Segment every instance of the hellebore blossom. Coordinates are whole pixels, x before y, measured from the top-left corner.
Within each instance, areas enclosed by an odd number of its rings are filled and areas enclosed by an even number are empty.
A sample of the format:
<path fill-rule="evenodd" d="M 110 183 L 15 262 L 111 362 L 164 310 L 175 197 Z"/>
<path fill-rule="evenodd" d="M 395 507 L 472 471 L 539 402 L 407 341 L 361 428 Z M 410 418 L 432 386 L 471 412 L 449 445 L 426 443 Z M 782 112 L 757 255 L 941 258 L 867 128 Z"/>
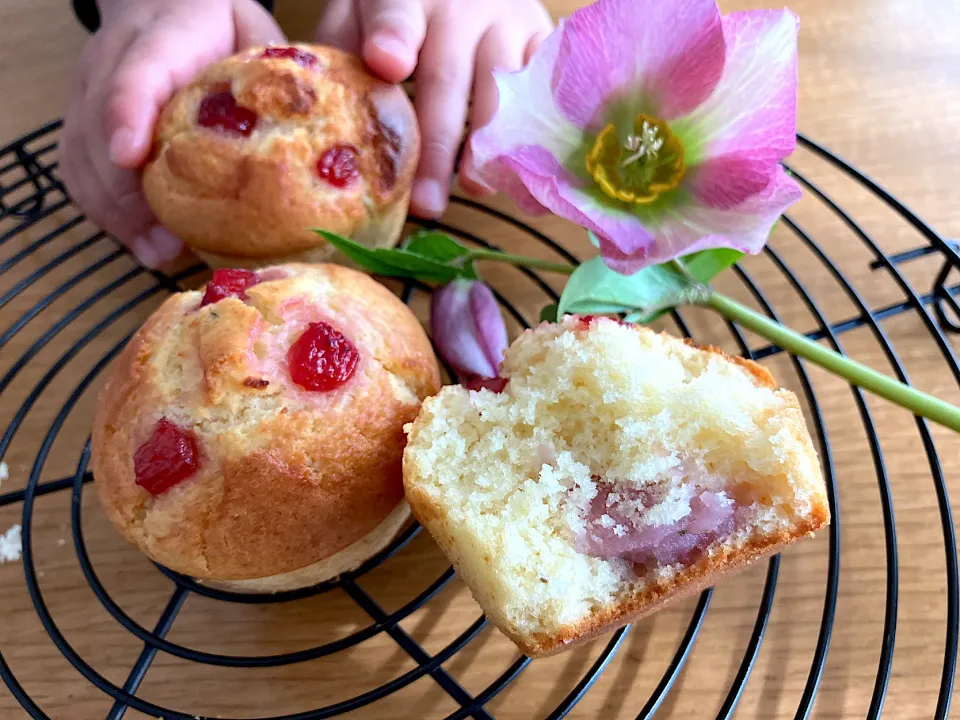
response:
<path fill-rule="evenodd" d="M 480 386 L 488 386 L 480 380 L 497 378 L 499 366 L 508 344 L 507 330 L 497 301 L 491 289 L 482 282 L 463 278 L 455 280 L 434 292 L 431 301 L 430 323 L 433 339 L 439 353 L 463 382 Z"/>
<path fill-rule="evenodd" d="M 780 213 L 800 198 L 800 189 L 778 163 L 794 150 L 797 85 L 797 17 L 788 10 L 739 12 L 721 16 L 714 0 L 599 0 L 559 24 L 520 73 L 495 72 L 500 106 L 490 123 L 473 134 L 473 165 L 467 171 L 482 183 L 511 195 L 523 211 L 539 214 L 550 211 L 594 232 L 606 265 L 624 274 L 708 248 L 727 247 L 750 253 L 759 253 Z"/>

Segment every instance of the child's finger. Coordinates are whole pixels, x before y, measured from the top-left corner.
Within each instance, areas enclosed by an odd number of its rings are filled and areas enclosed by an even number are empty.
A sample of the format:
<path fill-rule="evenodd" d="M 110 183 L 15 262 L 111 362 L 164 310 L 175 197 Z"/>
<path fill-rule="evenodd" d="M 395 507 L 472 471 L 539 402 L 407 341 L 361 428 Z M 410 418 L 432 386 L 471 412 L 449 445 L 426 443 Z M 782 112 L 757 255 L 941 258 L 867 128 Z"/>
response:
<path fill-rule="evenodd" d="M 425 217 L 437 217 L 443 213 L 448 202 L 454 161 L 463 133 L 472 81 L 474 57 L 480 37 L 485 28 L 458 21 L 453 17 L 445 14 L 431 18 L 431 26 L 422 50 L 419 64 L 415 73 L 416 89 L 415 105 L 422 136 L 421 155 L 412 191 L 411 202 L 414 212 Z"/>
<path fill-rule="evenodd" d="M 498 94 L 493 74 L 494 70 L 512 71 L 519 70 L 523 64 L 526 38 L 513 33 L 505 26 L 499 24 L 491 27 L 486 33 L 480 43 L 477 54 L 474 82 L 471 128 L 477 129 L 487 124 L 496 110 L 498 102 Z M 468 142 L 464 155 L 460 176 L 460 183 L 464 190 L 471 194 L 480 196 L 492 194 L 491 190 L 472 177 L 470 171 L 472 167 L 472 153 Z"/>
<path fill-rule="evenodd" d="M 154 225 L 148 231 L 134 239 L 130 246 L 131 250 L 145 266 L 156 269 L 172 262 L 180 255 L 184 247 L 183 242 L 178 238 L 160 225 Z"/>
<path fill-rule="evenodd" d="M 528 41 L 525 49 L 523 62 L 524 66 L 528 63 L 534 54 L 543 42 L 550 34 L 552 31 L 552 24 L 548 30 L 542 30 L 534 34 Z"/>
<path fill-rule="evenodd" d="M 156 267 L 166 260 L 169 252 L 163 248 L 156 249 L 146 236 L 155 220 L 139 191 L 130 192 L 118 197 L 104 181 L 94 164 L 87 142 L 86 133 L 74 129 L 72 125 L 67 124 L 61 139 L 61 161 L 60 172 L 71 196 L 82 209 L 91 223 L 104 229 L 133 251 L 144 264 L 150 267 Z M 130 172 L 113 167 L 115 172 Z"/>
<path fill-rule="evenodd" d="M 116 63 L 113 81 L 104 98 L 105 118 L 111 161 L 124 167 L 136 167 L 144 161 L 149 151 L 153 129 L 160 109 L 172 96 L 174 92 L 192 80 L 203 67 L 250 44 L 284 43 L 285 37 L 271 16 L 253 3 L 237 4 L 232 12 L 229 7 L 189 3 L 176 3 L 169 13 L 156 21 L 155 25 L 139 35 Z"/>
<path fill-rule="evenodd" d="M 251 2 L 247 3 L 234 3 L 233 16 L 233 22 L 235 29 L 235 43 L 237 51 L 252 47 L 286 43 L 287 39 L 274 18 L 265 8 L 258 3 Z"/>
<path fill-rule="evenodd" d="M 214 59 L 206 49 L 195 52 L 187 50 L 191 45 L 181 32 L 166 30 L 139 36 L 119 62 L 111 86 L 107 89 L 103 110 L 111 161 L 122 167 L 133 168 L 142 163 L 149 151 L 152 133 L 160 108 L 170 99 L 177 88 L 187 83 L 201 67 Z"/>
<path fill-rule="evenodd" d="M 353 54 L 360 54 L 361 36 L 360 23 L 352 0 L 330 0 L 317 26 L 316 39 L 318 43 L 338 48 Z"/>
<path fill-rule="evenodd" d="M 94 169 L 94 164 L 83 137 L 71 133 L 65 135 L 61 143 L 61 173 L 72 197 L 84 211 L 91 223 L 105 230 L 130 249 L 143 265 L 150 268 L 158 268 L 176 259 L 182 249 L 182 242 L 167 231 L 157 227 L 155 218 L 138 189 L 118 197 Z M 133 173 L 115 167 L 117 173 Z"/>
<path fill-rule="evenodd" d="M 388 82 L 400 82 L 408 78 L 414 70 L 427 25 L 421 0 L 358 0 L 359 19 L 362 37 L 362 57 L 370 68 Z"/>

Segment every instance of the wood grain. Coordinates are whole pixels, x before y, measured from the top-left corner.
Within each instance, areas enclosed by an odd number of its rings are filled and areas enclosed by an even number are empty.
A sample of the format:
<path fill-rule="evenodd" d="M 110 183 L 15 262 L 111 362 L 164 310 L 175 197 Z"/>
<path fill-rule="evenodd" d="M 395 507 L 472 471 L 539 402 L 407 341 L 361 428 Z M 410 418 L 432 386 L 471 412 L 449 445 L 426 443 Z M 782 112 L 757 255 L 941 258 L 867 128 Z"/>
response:
<path fill-rule="evenodd" d="M 885 544 L 882 493 L 888 487 L 897 529 L 898 607 L 895 650 L 885 710 L 890 718 L 927 718 L 933 716 L 943 661 L 947 603 L 943 537 L 932 472 L 917 425 L 905 412 L 869 397 L 865 401 L 883 461 L 875 461 L 856 394 L 836 378 L 806 367 L 830 444 L 820 449 L 838 490 L 841 559 L 836 620 L 814 714 L 818 718 L 863 718 L 870 707 L 881 649 L 889 558 Z M 960 160 L 960 6 L 950 0 L 795 0 L 791 6 L 802 16 L 799 128 L 878 179 L 946 237 L 960 234 L 960 205 L 956 201 L 956 171 Z M 139 697 L 201 716 L 256 717 L 296 712 L 347 699 L 417 667 L 396 642 L 383 632 L 345 651 L 295 665 L 263 669 L 216 667 L 158 654 L 142 685 Z M 8 427 L 24 401 L 37 394 L 4 458 L 12 470 L 0 493 L 24 487 L 55 417 L 96 363 L 158 305 L 163 291 L 136 301 L 155 281 L 141 272 L 93 303 L 36 352 L 0 396 L 0 427 Z M 765 638 L 737 711 L 744 718 L 792 718 L 803 693 L 820 629 L 827 569 L 828 532 L 784 554 Z M 85 37 L 63 0 L 0 1 L 0 142 L 62 114 L 68 79 Z M 143 645 L 106 612 L 80 571 L 71 524 L 71 498 L 63 491 L 36 499 L 31 525 L 33 560 L 46 606 L 70 647 L 108 681 L 121 685 Z M 344 637 L 373 622 L 345 592 L 340 589 L 308 600 L 274 605 L 225 604 L 190 594 L 169 635 L 170 640 L 208 653 L 265 655 L 292 652 Z M 659 718 L 715 717 L 742 660 L 757 614 L 768 566 L 761 564 L 716 589 L 688 662 L 659 711 Z M 0 648 L 17 677 L 50 717 L 69 720 L 105 717 L 111 702 L 65 660 L 38 619 L 25 586 L 23 564 L 0 565 Z M 692 599 L 634 626 L 616 657 L 570 718 L 630 718 L 639 713 L 670 662 L 697 603 Z M 174 590 L 171 584 L 113 532 L 88 488 L 78 505 L 86 548 L 100 581 L 133 621 L 152 628 Z M 872 309 L 906 300 L 891 271 L 870 269 L 874 254 L 809 192 L 791 215 L 837 265 Z M 486 707 L 501 719 L 544 718 L 572 691 L 608 639 L 581 650 L 532 664 Z M 790 161 L 847 209 L 888 254 L 923 244 L 923 238 L 868 193 L 806 150 Z M 448 568 L 431 540 L 422 534 L 393 559 L 358 580 L 359 587 L 390 613 L 403 607 Z M 914 309 L 879 324 L 915 384 L 950 401 L 960 402 L 958 386 L 920 313 Z M 858 316 L 859 310 L 815 255 L 788 227 L 779 227 L 770 245 L 831 323 Z M 432 655 L 439 653 L 479 617 L 476 605 L 456 579 L 399 625 Z M 103 286 L 137 270 L 124 255 L 112 259 L 36 316 L 0 350 L 0 377 L 10 372 L 44 333 Z M 509 643 L 488 627 L 442 666 L 469 694 L 479 694 L 519 657 Z M 69 411 L 37 472 L 42 482 L 73 475 L 81 454 L 99 381 L 95 375 Z M 433 678 L 423 677 L 354 714 L 365 718 L 439 718 L 459 707 Z M 744 262 L 745 271 L 785 322 L 805 331 L 820 325 L 769 254 Z M 0 309 L 0 333 L 54 288 L 115 250 L 105 238 L 66 259 Z M 445 221 L 520 252 L 553 255 L 511 224 L 466 207 L 453 206 Z M 30 254 L 0 277 L 1 294 L 96 231 L 83 221 Z M 489 278 L 529 323 L 548 298 L 533 281 L 513 269 L 490 268 Z M 1 263 L 77 215 L 67 206 L 0 243 Z M 880 369 L 893 371 L 875 334 L 863 327 L 839 336 L 846 352 Z M 960 499 L 957 436 L 932 427 L 945 486 Z M 281 0 L 277 14 L 292 36 L 309 37 L 320 5 Z M 737 349 L 725 323 L 705 312 L 683 313 L 696 339 Z M 533 225 L 578 255 L 590 251 L 580 232 L 562 221 L 547 218 Z M 928 293 L 939 266 L 932 257 L 899 268 L 917 293 Z M 805 382 L 792 362 L 780 356 L 765 361 L 783 384 L 802 393 Z M 728 272 L 719 284 L 738 298 L 753 301 L 741 278 Z M 8 691 L 0 688 L 0 718 L 25 716 Z M 0 508 L 0 531 L 22 518 L 18 504 Z M 90 333 L 90 340 L 55 374 L 44 380 L 66 352 Z M 557 0 L 548 4 L 557 16 L 567 14 L 579 3 Z M 97 325 L 127 301 L 133 309 L 101 328 Z M 0 220 L 0 234 L 14 230 L 20 220 Z M 723 2 L 725 11 L 750 7 L 746 2 Z M 510 204 L 499 199 L 492 205 L 516 217 Z M 0 175 L 3 188 L 17 181 L 10 172 Z M 423 317 L 426 299 L 417 296 L 414 305 Z M 561 278 L 545 278 L 557 289 Z"/>

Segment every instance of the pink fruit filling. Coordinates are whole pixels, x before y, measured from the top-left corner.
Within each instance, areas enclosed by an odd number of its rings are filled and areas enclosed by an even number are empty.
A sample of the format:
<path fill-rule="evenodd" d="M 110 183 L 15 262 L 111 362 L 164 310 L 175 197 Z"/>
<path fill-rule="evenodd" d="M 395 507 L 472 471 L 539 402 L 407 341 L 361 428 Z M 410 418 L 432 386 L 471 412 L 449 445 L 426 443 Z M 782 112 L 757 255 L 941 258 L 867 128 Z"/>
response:
<path fill-rule="evenodd" d="M 285 279 L 291 275 L 286 269 L 279 267 L 274 267 L 258 271 L 257 275 L 258 275 L 260 282 L 268 282 Z"/>
<path fill-rule="evenodd" d="M 237 297 L 241 300 L 247 300 L 246 290 L 259 283 L 262 279 L 257 273 L 244 269 L 219 269 L 214 272 L 210 281 L 207 286 L 201 303 L 201 307 L 218 302 L 227 297 Z"/>
<path fill-rule="evenodd" d="M 164 417 L 159 420 L 149 439 L 137 449 L 134 458 L 135 482 L 152 495 L 160 495 L 198 471 L 200 455 L 196 436 L 189 430 L 177 426 Z"/>
<path fill-rule="evenodd" d="M 219 129 L 230 133 L 247 137 L 252 133 L 258 123 L 258 114 L 252 110 L 238 105 L 232 93 L 228 91 L 224 91 L 207 96 L 200 102 L 197 119 L 198 124 L 203 127 Z"/>
<path fill-rule="evenodd" d="M 697 489 L 689 501 L 689 513 L 678 520 L 665 524 L 645 523 L 647 512 L 663 501 L 663 494 L 658 488 L 639 490 L 603 486 L 591 503 L 585 518 L 586 524 L 585 531 L 576 535 L 576 549 L 583 554 L 609 559 L 622 558 L 644 567 L 664 566 L 680 563 L 690 563 L 713 543 L 732 534 L 736 526 L 742 524 L 747 508 L 741 507 L 726 492 Z"/>
<path fill-rule="evenodd" d="M 354 344 L 334 327 L 324 322 L 315 322 L 310 324 L 288 350 L 288 360 L 291 376 L 294 382 L 308 391 L 325 392 L 334 390 L 345 384 L 351 377 L 356 369 L 359 358 L 359 352 Z"/>
<path fill-rule="evenodd" d="M 316 68 L 318 64 L 318 58 L 314 55 L 293 47 L 272 47 L 265 50 L 260 57 L 266 59 L 289 59 L 304 67 Z"/>
<path fill-rule="evenodd" d="M 317 171 L 320 178 L 337 188 L 344 188 L 351 184 L 359 177 L 360 173 L 357 163 L 359 153 L 356 147 L 351 145 L 341 144 L 332 147 L 323 152 L 317 163 Z"/>
<path fill-rule="evenodd" d="M 464 387 L 469 390 L 478 391 L 482 389 L 487 389 L 495 393 L 502 393 L 508 383 L 508 378 L 499 377 L 493 378 L 484 378 L 477 376 L 469 376 L 463 382 Z"/>
<path fill-rule="evenodd" d="M 581 328 L 588 328 L 601 320 L 609 320 L 621 325 L 628 325 L 630 324 L 619 318 L 602 315 L 584 315 L 579 317 L 579 324 Z"/>

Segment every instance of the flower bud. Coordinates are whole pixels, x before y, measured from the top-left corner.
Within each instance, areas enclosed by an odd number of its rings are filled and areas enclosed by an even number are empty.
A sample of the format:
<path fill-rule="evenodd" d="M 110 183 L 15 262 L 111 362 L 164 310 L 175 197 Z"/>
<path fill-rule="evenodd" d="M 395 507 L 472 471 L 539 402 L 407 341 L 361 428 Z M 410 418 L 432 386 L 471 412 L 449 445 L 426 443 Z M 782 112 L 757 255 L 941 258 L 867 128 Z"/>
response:
<path fill-rule="evenodd" d="M 491 289 L 480 281 L 458 279 L 434 292 L 432 299 L 430 322 L 433 339 L 439 353 L 461 380 L 473 378 L 495 378 L 508 343 L 506 327 L 497 301 Z"/>

